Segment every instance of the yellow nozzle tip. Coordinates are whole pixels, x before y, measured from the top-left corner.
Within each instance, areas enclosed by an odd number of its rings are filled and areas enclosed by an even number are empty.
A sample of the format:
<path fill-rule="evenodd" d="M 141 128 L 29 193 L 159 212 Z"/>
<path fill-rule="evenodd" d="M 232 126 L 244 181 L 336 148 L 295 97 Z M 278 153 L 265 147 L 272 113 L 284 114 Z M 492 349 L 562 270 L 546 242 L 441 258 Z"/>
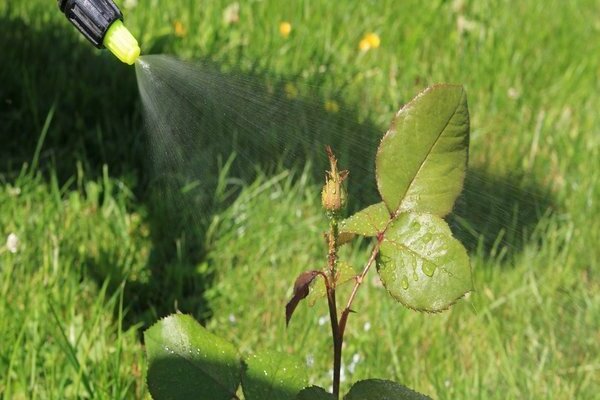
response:
<path fill-rule="evenodd" d="M 115 20 L 108 29 L 104 38 L 103 45 L 113 53 L 118 59 L 127 64 L 132 65 L 137 60 L 140 55 L 140 48 L 136 39 L 123 24 L 122 20 Z"/>

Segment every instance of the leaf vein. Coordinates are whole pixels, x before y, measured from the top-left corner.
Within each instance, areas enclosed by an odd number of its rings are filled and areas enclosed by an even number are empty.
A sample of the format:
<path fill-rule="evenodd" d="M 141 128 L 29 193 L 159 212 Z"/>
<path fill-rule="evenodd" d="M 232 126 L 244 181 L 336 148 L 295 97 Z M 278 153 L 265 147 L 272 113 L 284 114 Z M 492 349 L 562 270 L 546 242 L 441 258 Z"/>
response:
<path fill-rule="evenodd" d="M 406 189 L 402 195 L 398 208 L 393 214 L 396 215 L 405 199 L 406 196 L 420 172 L 427 160 L 432 150 L 438 142 L 444 132 L 452 119 L 456 114 L 461 103 L 461 101 L 464 95 L 464 91 L 460 97 L 453 112 L 445 123 L 443 128 L 440 131 L 438 135 L 427 151 L 416 172 L 411 179 L 410 183 L 407 185 Z"/>

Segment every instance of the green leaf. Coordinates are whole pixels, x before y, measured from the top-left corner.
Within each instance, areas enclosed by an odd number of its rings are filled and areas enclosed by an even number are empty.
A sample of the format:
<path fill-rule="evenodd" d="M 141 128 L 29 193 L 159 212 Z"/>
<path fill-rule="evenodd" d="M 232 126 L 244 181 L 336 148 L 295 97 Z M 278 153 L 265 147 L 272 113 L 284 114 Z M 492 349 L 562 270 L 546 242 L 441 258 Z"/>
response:
<path fill-rule="evenodd" d="M 398 216 L 388 227 L 381 245 L 377 263 L 378 272 L 385 287 L 394 298 L 406 306 L 419 311 L 438 312 L 446 309 L 472 288 L 471 274 L 469 260 L 466 250 L 459 241 L 452 237 L 451 231 L 445 221 L 439 217 L 429 214 L 403 213 Z"/>
<path fill-rule="evenodd" d="M 461 192 L 466 169 L 469 138 L 469 119 L 466 95 L 461 85 L 435 85 L 422 92 L 398 112 L 390 128 L 381 141 L 376 158 L 376 174 L 379 191 L 389 211 L 395 214 L 406 211 L 431 213 L 440 216 L 448 214 L 452 209 L 457 197 Z"/>
<path fill-rule="evenodd" d="M 337 266 L 337 276 L 336 287 L 339 287 L 349 282 L 352 282 L 357 275 L 357 274 L 353 267 L 349 264 L 343 261 L 338 261 Z M 327 293 L 324 281 L 323 279 L 317 279 L 310 288 L 309 294 L 306 298 L 309 306 L 312 307 L 316 304 L 317 300 L 326 296 Z M 329 275 L 329 271 L 323 271 L 328 275 Z"/>
<path fill-rule="evenodd" d="M 311 386 L 304 389 L 297 395 L 296 400 L 335 400 L 334 396 L 321 387 L 315 386 Z"/>
<path fill-rule="evenodd" d="M 344 400 L 426 400 L 431 398 L 392 381 L 373 379 L 369 379 L 367 380 L 359 381 L 354 384 L 347 395 L 344 396 Z"/>
<path fill-rule="evenodd" d="M 370 206 L 358 212 L 341 222 L 339 228 L 340 233 L 350 233 L 359 234 L 365 236 L 375 236 L 384 230 L 391 217 L 385 203 L 381 202 Z"/>
<path fill-rule="evenodd" d="M 145 331 L 144 336 L 149 365 L 147 376 L 148 388 L 154 400 L 169 399 L 179 399 L 208 398 L 216 400 L 230 400 L 235 394 L 240 382 L 241 372 L 241 362 L 233 345 L 209 332 L 190 316 L 178 314 L 164 318 Z"/>
<path fill-rule="evenodd" d="M 307 385 L 306 369 L 294 357 L 284 353 L 272 352 L 266 352 L 249 356 L 245 358 L 245 366 L 242 376 L 242 387 L 244 394 L 246 400 L 261 400 L 265 399 L 276 400 L 290 400 L 295 399 L 296 395 Z"/>

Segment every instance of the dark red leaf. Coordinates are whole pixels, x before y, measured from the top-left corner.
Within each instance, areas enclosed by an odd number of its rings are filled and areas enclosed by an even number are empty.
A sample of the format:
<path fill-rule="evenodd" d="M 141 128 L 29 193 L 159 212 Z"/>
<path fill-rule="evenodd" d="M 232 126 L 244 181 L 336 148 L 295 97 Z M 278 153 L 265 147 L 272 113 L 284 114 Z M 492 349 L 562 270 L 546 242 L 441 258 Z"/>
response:
<path fill-rule="evenodd" d="M 294 284 L 294 289 L 293 296 L 290 300 L 286 305 L 286 326 L 288 325 L 293 313 L 297 306 L 300 301 L 308 296 L 310 284 L 311 284 L 320 271 L 313 270 L 304 272 L 299 275 Z"/>

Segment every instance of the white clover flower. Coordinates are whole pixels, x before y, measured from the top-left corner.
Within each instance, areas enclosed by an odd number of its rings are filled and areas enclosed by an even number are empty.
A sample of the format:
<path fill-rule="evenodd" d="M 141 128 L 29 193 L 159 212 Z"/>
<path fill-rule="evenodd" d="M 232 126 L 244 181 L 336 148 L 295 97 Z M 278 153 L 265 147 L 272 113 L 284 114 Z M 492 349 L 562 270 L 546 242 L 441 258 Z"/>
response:
<path fill-rule="evenodd" d="M 138 0 L 124 0 L 123 5 L 124 8 L 128 10 L 131 10 L 135 8 L 138 4 Z"/>
<path fill-rule="evenodd" d="M 340 382 L 345 382 L 347 379 L 346 372 L 346 368 L 343 362 L 340 367 Z M 332 378 L 333 380 L 333 373 L 334 373 L 333 369 L 329 369 L 328 374 L 331 380 Z M 330 392 L 332 391 L 332 387 L 330 387 Z"/>
<path fill-rule="evenodd" d="M 324 315 L 326 316 L 321 316 L 318 320 L 318 325 L 321 326 L 322 326 L 327 323 L 328 319 L 328 316 Z"/>
<path fill-rule="evenodd" d="M 345 364 L 342 364 L 340 370 L 340 382 L 345 382 L 346 380 L 346 369 L 344 365 Z"/>
<path fill-rule="evenodd" d="M 229 320 L 230 324 L 234 325 L 236 322 L 236 318 L 234 314 L 232 312 L 228 317 L 228 322 Z"/>
<path fill-rule="evenodd" d="M 359 353 L 355 353 L 352 357 L 352 361 L 351 362 L 348 366 L 348 372 L 351 374 L 353 374 L 355 370 L 357 365 L 361 360 L 362 357 L 361 356 Z"/>
<path fill-rule="evenodd" d="M 237 2 L 235 2 L 226 7 L 223 13 L 223 20 L 225 24 L 229 25 L 234 24 L 239 22 L 240 18 L 240 4 Z"/>
<path fill-rule="evenodd" d="M 14 187 L 9 185 L 7 190 L 9 195 L 13 197 L 16 197 L 20 195 L 21 193 L 21 189 L 18 187 Z"/>
<path fill-rule="evenodd" d="M 364 331 L 367 332 L 371 329 L 371 323 L 368 321 L 364 323 L 363 328 Z"/>
<path fill-rule="evenodd" d="M 7 247 L 8 251 L 14 254 L 17 253 L 18 249 L 20 245 L 20 241 L 18 237 L 15 233 L 10 233 L 7 238 L 6 245 L 6 249 Z"/>
<path fill-rule="evenodd" d="M 307 367 L 312 368 L 314 364 L 314 356 L 312 354 L 308 354 L 306 357 L 306 363 Z"/>

